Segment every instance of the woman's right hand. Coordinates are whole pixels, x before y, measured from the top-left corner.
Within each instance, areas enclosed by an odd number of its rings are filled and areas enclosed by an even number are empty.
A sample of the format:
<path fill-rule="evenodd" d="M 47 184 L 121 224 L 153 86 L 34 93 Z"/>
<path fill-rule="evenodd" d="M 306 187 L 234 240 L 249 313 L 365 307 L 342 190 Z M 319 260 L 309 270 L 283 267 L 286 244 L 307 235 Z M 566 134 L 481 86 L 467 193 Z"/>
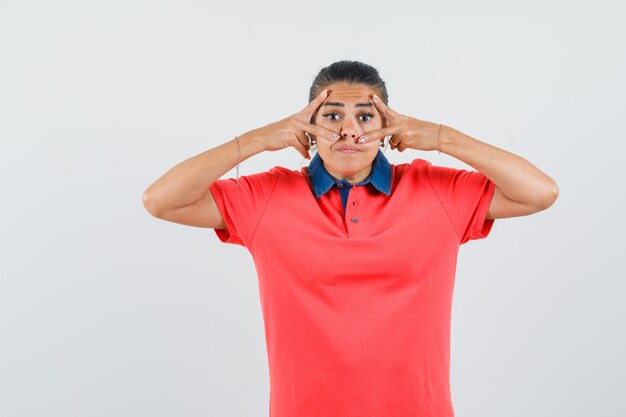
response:
<path fill-rule="evenodd" d="M 335 142 L 341 137 L 337 133 L 320 126 L 314 125 L 310 123 L 314 115 L 327 96 L 327 89 L 325 89 L 302 110 L 286 118 L 260 128 L 257 133 L 263 139 L 265 150 L 274 151 L 286 148 L 292 146 L 307 159 L 311 159 L 308 153 L 309 146 L 309 142 L 305 132 L 315 136 L 316 140 L 323 139 Z"/>

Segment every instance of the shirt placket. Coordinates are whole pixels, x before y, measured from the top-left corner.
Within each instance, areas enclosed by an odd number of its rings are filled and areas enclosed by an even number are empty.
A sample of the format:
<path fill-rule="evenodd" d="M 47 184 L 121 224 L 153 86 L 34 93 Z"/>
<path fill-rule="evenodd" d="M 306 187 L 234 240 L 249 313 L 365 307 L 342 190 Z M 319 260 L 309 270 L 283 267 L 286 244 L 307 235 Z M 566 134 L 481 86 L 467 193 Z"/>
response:
<path fill-rule="evenodd" d="M 355 186 L 350 189 L 344 217 L 349 238 L 360 238 L 365 237 L 362 218 L 362 203 L 364 188 L 363 186 Z"/>

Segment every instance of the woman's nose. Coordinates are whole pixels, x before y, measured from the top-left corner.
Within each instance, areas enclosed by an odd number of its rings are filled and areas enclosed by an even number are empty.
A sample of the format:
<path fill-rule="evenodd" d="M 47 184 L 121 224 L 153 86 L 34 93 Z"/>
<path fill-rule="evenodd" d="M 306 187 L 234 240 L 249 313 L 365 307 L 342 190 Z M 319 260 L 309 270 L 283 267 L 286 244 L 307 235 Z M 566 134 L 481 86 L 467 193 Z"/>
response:
<path fill-rule="evenodd" d="M 345 138 L 349 138 L 354 139 L 360 137 L 361 133 L 359 127 L 353 122 L 349 119 L 347 119 L 343 124 L 341 132 L 341 136 Z"/>

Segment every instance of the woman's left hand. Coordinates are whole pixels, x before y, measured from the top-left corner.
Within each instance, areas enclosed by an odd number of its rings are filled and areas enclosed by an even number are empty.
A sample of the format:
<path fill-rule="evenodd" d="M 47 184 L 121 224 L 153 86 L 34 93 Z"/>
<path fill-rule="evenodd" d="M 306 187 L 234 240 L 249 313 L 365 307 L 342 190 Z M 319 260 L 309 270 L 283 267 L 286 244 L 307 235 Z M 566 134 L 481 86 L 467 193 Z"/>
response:
<path fill-rule="evenodd" d="M 359 138 L 359 143 L 366 143 L 372 141 L 379 141 L 383 138 L 391 135 L 390 142 L 390 147 L 401 152 L 408 148 L 427 151 L 432 150 L 439 150 L 438 137 L 440 128 L 440 124 L 430 122 L 403 115 L 393 110 L 384 103 L 378 96 L 374 95 L 373 100 L 383 119 L 384 123 L 384 127 L 380 130 L 367 133 Z"/>

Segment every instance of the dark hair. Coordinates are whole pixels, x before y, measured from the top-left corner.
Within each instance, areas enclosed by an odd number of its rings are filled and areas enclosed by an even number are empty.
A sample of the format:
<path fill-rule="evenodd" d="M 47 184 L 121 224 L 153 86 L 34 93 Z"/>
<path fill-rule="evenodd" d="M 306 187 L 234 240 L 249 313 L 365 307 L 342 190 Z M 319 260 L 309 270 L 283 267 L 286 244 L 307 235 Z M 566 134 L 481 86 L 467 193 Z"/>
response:
<path fill-rule="evenodd" d="M 357 61 L 341 60 L 321 69 L 315 78 L 310 89 L 309 98 L 310 103 L 319 93 L 324 87 L 337 82 L 345 82 L 351 84 L 362 84 L 370 86 L 380 90 L 382 101 L 388 105 L 388 96 L 385 83 L 380 77 L 377 69 L 367 64 Z"/>

